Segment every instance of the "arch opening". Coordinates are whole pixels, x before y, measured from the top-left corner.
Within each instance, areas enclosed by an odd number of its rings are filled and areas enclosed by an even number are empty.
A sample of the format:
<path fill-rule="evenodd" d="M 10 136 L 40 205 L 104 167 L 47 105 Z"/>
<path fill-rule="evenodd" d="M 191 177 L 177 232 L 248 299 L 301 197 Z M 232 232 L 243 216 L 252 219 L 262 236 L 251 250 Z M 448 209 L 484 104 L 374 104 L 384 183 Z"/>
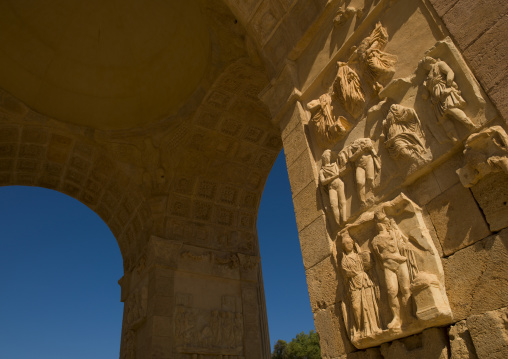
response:
<path fill-rule="evenodd" d="M 2 235 L 0 239 L 0 265 L 2 289 L 0 308 L 2 345 L 0 349 L 0 357 L 11 358 L 18 357 L 57 358 L 109 358 L 118 356 L 122 321 L 123 305 L 120 301 L 120 288 L 116 282 L 123 275 L 122 256 L 113 234 L 97 214 L 80 202 L 62 193 L 38 187 L 8 186 L 0 188 L 1 203 L 0 207 Z"/>
<path fill-rule="evenodd" d="M 293 207 L 291 191 L 284 154 L 284 150 L 282 150 L 275 161 L 264 187 L 258 212 L 257 226 L 263 274 L 271 349 L 279 338 L 288 342 L 302 331 L 307 332 L 314 329 L 313 316 L 310 305 L 305 274 Z"/>

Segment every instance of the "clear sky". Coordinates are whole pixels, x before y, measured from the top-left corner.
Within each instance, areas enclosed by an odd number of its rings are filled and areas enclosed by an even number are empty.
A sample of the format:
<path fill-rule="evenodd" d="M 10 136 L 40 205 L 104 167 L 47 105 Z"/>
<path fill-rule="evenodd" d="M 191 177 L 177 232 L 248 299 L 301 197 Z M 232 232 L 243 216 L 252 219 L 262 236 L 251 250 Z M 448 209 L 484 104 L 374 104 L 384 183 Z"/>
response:
<path fill-rule="evenodd" d="M 120 288 L 117 282 L 123 275 L 122 260 L 116 240 L 104 222 L 93 212 L 75 199 L 54 191 L 40 188 L 11 186 L 0 188 L 0 327 L 0 359 L 105 359 L 118 358 L 123 305 L 120 301 Z M 314 329 L 286 168 L 283 153 L 280 154 L 270 174 L 263 194 L 258 217 L 258 228 L 269 324 L 271 347 L 278 339 L 291 340 L 297 333 Z"/>

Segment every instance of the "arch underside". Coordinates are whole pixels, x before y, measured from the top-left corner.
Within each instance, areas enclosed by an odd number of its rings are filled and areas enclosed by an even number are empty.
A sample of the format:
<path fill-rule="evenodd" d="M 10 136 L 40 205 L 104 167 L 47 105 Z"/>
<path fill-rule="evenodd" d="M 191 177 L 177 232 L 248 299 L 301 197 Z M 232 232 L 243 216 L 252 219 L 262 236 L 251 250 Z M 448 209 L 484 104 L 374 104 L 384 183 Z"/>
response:
<path fill-rule="evenodd" d="M 272 121 L 267 108 L 257 96 L 268 83 L 268 75 L 260 55 L 258 42 L 224 4 L 199 2 L 210 44 L 204 71 L 192 89 L 177 86 L 166 93 L 152 92 L 157 101 L 176 92 L 184 100 L 174 111 L 140 111 L 137 118 L 123 119 L 121 113 L 115 114 L 111 107 L 94 118 L 98 102 L 90 101 L 90 122 L 77 111 L 87 106 L 86 100 L 73 108 L 67 95 L 54 98 L 58 101 L 45 108 L 42 95 L 33 102 L 26 78 L 12 79 L 0 74 L 0 142 L 0 185 L 38 186 L 62 192 L 82 202 L 99 215 L 109 227 L 117 240 L 124 261 L 124 276 L 120 281 L 124 306 L 121 351 L 121 358 L 140 358 L 146 355 L 186 355 L 192 353 L 243 355 L 251 359 L 270 355 L 256 225 L 257 212 L 265 181 L 282 145 L 279 128 Z M 213 344 L 205 341 L 188 342 L 177 319 L 181 315 L 197 315 L 199 323 L 212 321 L 216 312 L 235 334 L 219 336 Z M 29 61 L 14 64 L 30 68 Z M 0 51 L 8 49 L 0 40 Z M 111 123 L 104 113 L 112 113 Z"/>

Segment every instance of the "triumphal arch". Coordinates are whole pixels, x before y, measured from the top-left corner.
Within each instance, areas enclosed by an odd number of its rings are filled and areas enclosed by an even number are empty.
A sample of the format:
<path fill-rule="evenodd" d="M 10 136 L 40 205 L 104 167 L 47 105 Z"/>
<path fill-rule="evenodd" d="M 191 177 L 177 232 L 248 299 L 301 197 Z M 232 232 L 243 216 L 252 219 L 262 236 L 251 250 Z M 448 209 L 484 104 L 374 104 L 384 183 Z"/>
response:
<path fill-rule="evenodd" d="M 278 153 L 284 147 L 310 298 L 324 358 L 507 358 L 508 247 L 508 91 L 508 2 L 499 0 L 225 0 L 205 1 L 1 0 L 0 9 L 0 185 L 40 186 L 63 192 L 92 208 L 107 224 L 117 239 L 124 261 L 124 275 L 119 282 L 124 309 L 120 358 L 237 359 L 270 358 L 270 350 L 256 228 L 257 211 L 265 180 Z"/>

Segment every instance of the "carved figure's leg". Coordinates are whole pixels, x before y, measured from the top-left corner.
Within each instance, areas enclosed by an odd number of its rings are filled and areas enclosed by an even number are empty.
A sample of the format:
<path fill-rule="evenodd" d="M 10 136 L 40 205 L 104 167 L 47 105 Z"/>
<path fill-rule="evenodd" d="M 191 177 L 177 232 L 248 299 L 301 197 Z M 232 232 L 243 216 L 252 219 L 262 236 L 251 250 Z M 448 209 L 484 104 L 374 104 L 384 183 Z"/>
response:
<path fill-rule="evenodd" d="M 402 305 L 407 308 L 408 301 L 410 297 L 411 294 L 410 289 L 410 280 L 408 267 L 406 262 L 400 264 L 397 274 L 399 287 L 402 297 Z"/>
<path fill-rule="evenodd" d="M 365 169 L 366 177 L 366 187 L 365 185 L 366 196 L 372 195 L 373 187 L 374 187 L 375 171 L 374 161 L 372 157 L 373 156 L 368 156 L 368 161 L 367 165 Z"/>
<path fill-rule="evenodd" d="M 464 112 L 464 111 L 458 108 L 448 108 L 445 112 L 445 114 L 447 114 L 456 120 L 460 122 L 470 129 L 472 129 L 476 128 L 475 124 L 470 120 Z"/>
<path fill-rule="evenodd" d="M 351 294 L 351 298 L 353 313 L 357 329 L 359 332 L 362 326 L 361 323 L 362 303 L 361 292 L 362 291 L 358 290 L 356 291 L 352 291 Z"/>
<path fill-rule="evenodd" d="M 337 192 L 334 188 L 330 188 L 329 191 L 329 197 L 330 203 L 334 217 L 335 221 L 336 221 L 337 225 L 340 225 L 340 221 L 341 215 L 339 207 L 338 193 Z"/>
<path fill-rule="evenodd" d="M 397 274 L 391 270 L 384 268 L 386 282 L 389 305 L 393 315 L 392 321 L 387 325 L 388 329 L 397 329 L 401 327 L 400 312 L 400 305 L 399 300 L 397 296 L 399 291 L 398 284 Z"/>
<path fill-rule="evenodd" d="M 454 126 L 453 122 L 446 118 L 446 116 L 443 116 L 443 117 L 440 121 L 447 135 L 453 142 L 457 142 L 458 140 L 458 135 Z"/>
<path fill-rule="evenodd" d="M 340 219 L 344 222 L 347 220 L 346 205 L 347 204 L 346 199 L 344 185 L 343 180 L 342 182 L 339 178 L 337 181 L 337 191 L 338 203 L 340 215 Z"/>
<path fill-rule="evenodd" d="M 361 167 L 357 167 L 356 170 L 356 180 L 358 195 L 362 206 L 366 206 L 366 200 L 365 181 L 366 183 L 365 169 Z"/>

